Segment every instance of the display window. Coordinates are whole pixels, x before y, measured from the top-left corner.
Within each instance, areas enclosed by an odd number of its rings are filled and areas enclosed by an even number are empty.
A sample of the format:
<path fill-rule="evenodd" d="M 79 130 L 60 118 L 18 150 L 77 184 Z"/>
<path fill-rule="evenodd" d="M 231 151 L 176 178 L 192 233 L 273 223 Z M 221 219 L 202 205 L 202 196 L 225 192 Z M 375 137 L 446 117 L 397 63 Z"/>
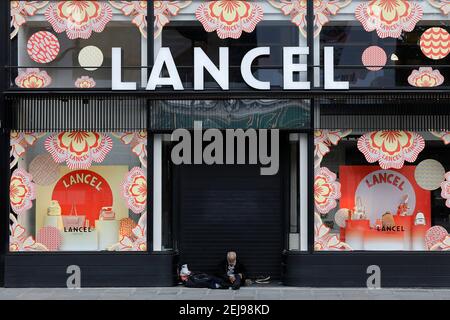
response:
<path fill-rule="evenodd" d="M 16 88 L 27 89 L 60 88 L 82 89 L 111 88 L 111 73 L 112 47 L 122 47 L 124 51 L 123 66 L 123 79 L 140 83 L 142 67 L 147 65 L 146 47 L 147 49 L 146 32 L 147 1 L 11 1 L 11 65 L 16 67 L 11 70 L 11 85 Z"/>
<path fill-rule="evenodd" d="M 66 131 L 49 133 L 13 131 L 11 137 L 10 222 L 10 252 L 35 251 L 147 251 L 147 133 L 143 131 L 135 132 L 116 132 Z"/>
<path fill-rule="evenodd" d="M 316 130 L 314 137 L 315 146 L 314 157 L 315 174 L 314 185 L 315 217 L 315 240 L 314 247 L 316 251 L 349 251 L 354 250 L 405 251 L 450 251 L 450 237 L 448 233 L 450 229 L 450 161 L 448 157 L 450 132 L 446 131 L 417 132 L 402 130 L 386 130 L 366 132 L 358 132 L 350 130 Z"/>
<path fill-rule="evenodd" d="M 450 73 L 448 66 L 449 43 L 450 37 L 449 30 L 449 1 L 431 0 L 412 1 L 408 0 L 339 0 L 335 1 L 323 0 L 318 0 L 314 2 L 315 22 L 315 42 L 321 49 L 326 46 L 334 46 L 335 79 L 341 81 L 348 81 L 351 88 L 367 89 L 378 88 L 393 88 L 416 89 L 443 87 L 448 87 L 448 80 Z M 324 56 L 315 56 L 315 64 L 324 65 Z M 320 81 L 322 84 L 324 75 L 322 73 Z"/>

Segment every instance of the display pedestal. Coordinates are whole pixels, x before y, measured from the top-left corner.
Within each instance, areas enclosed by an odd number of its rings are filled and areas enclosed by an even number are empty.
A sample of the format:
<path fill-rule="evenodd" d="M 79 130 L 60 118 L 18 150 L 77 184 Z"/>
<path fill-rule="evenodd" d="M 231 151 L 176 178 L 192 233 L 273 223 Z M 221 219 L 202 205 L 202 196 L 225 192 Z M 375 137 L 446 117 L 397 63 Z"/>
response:
<path fill-rule="evenodd" d="M 49 226 L 54 227 L 61 231 L 63 231 L 64 227 L 63 223 L 62 216 L 58 215 L 60 216 L 47 216 L 45 217 L 44 226 Z"/>
<path fill-rule="evenodd" d="M 109 247 L 119 242 L 119 238 L 120 222 L 116 220 L 95 220 L 95 229 L 97 230 L 99 237 L 99 250 L 105 250 Z"/>
<path fill-rule="evenodd" d="M 96 230 L 92 230 L 91 232 L 62 232 L 63 242 L 60 251 L 98 251 L 98 234 Z"/>
<path fill-rule="evenodd" d="M 396 225 L 403 227 L 404 232 L 403 235 L 403 250 L 410 251 L 412 248 L 411 240 L 412 238 L 412 234 L 413 216 L 394 216 L 394 218 Z"/>
<path fill-rule="evenodd" d="M 411 239 L 412 245 L 412 250 L 417 251 L 424 251 L 428 250 L 427 245 L 426 247 L 425 236 L 427 231 L 430 227 L 431 226 L 423 225 L 417 225 L 413 227 L 412 236 L 412 241 Z"/>
<path fill-rule="evenodd" d="M 368 230 L 370 230 L 370 220 L 346 220 L 346 226 L 347 226 L 345 234 L 346 243 L 354 250 L 363 250 L 364 244 L 364 233 Z"/>

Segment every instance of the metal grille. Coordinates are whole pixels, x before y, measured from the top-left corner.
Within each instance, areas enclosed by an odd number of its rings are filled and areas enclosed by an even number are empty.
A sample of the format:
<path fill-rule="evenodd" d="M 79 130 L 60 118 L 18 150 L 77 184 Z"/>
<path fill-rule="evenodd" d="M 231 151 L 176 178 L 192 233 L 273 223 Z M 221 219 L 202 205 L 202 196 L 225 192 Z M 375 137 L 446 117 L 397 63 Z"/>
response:
<path fill-rule="evenodd" d="M 450 97 L 434 95 L 428 97 L 394 96 L 362 96 L 317 98 L 315 101 L 315 128 L 324 129 L 342 129 L 365 130 L 401 129 L 408 130 L 448 130 L 450 127 Z"/>
<path fill-rule="evenodd" d="M 11 130 L 32 131 L 44 131 L 48 132 L 66 130 L 122 131 L 141 130 L 145 130 L 147 126 L 147 108 L 146 99 L 133 97 L 81 96 L 62 96 L 58 97 L 52 96 L 48 97 L 42 96 L 37 97 L 15 97 L 7 98 L 7 112 Z"/>

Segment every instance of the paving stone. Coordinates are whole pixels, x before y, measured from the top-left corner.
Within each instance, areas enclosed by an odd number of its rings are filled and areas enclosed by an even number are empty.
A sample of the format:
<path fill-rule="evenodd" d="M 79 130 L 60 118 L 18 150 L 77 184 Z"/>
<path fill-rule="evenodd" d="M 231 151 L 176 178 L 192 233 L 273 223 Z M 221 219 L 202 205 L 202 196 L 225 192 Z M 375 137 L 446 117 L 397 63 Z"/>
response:
<path fill-rule="evenodd" d="M 377 289 L 371 290 L 363 288 L 307 288 L 285 287 L 279 287 L 244 287 L 237 291 L 226 290 L 197 289 L 180 287 L 158 288 L 97 288 L 67 289 L 61 288 L 55 289 L 27 288 L 23 289 L 7 288 L 0 288 L 0 299 L 7 300 L 31 300 L 57 299 L 80 300 L 130 299 L 135 300 L 170 300 L 174 299 L 185 300 L 252 300 L 256 299 L 269 300 L 314 300 L 344 299 L 357 300 L 394 300 L 418 299 L 433 300 L 450 299 L 450 289 L 416 289 L 412 288 L 404 289 Z"/>

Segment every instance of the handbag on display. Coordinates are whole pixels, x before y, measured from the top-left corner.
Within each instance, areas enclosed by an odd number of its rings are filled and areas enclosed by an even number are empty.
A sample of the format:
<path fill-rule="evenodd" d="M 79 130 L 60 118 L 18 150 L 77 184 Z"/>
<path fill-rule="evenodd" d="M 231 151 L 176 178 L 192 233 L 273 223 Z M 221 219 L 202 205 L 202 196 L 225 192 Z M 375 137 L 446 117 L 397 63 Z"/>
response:
<path fill-rule="evenodd" d="M 113 207 L 102 207 L 101 211 L 100 212 L 100 220 L 115 220 L 115 213 L 112 208 Z"/>
<path fill-rule="evenodd" d="M 61 208 L 58 201 L 54 200 L 53 199 L 50 203 L 50 205 L 47 210 L 47 215 L 50 216 L 61 216 Z"/>
<path fill-rule="evenodd" d="M 84 215 L 78 215 L 77 211 L 76 206 L 72 205 L 70 215 L 62 215 L 63 219 L 64 227 L 67 228 L 81 228 L 85 226 L 85 222 L 86 218 Z"/>
<path fill-rule="evenodd" d="M 392 228 L 396 226 L 396 224 L 393 215 L 389 212 L 387 212 L 383 214 L 382 219 L 382 227 L 387 228 Z"/>

